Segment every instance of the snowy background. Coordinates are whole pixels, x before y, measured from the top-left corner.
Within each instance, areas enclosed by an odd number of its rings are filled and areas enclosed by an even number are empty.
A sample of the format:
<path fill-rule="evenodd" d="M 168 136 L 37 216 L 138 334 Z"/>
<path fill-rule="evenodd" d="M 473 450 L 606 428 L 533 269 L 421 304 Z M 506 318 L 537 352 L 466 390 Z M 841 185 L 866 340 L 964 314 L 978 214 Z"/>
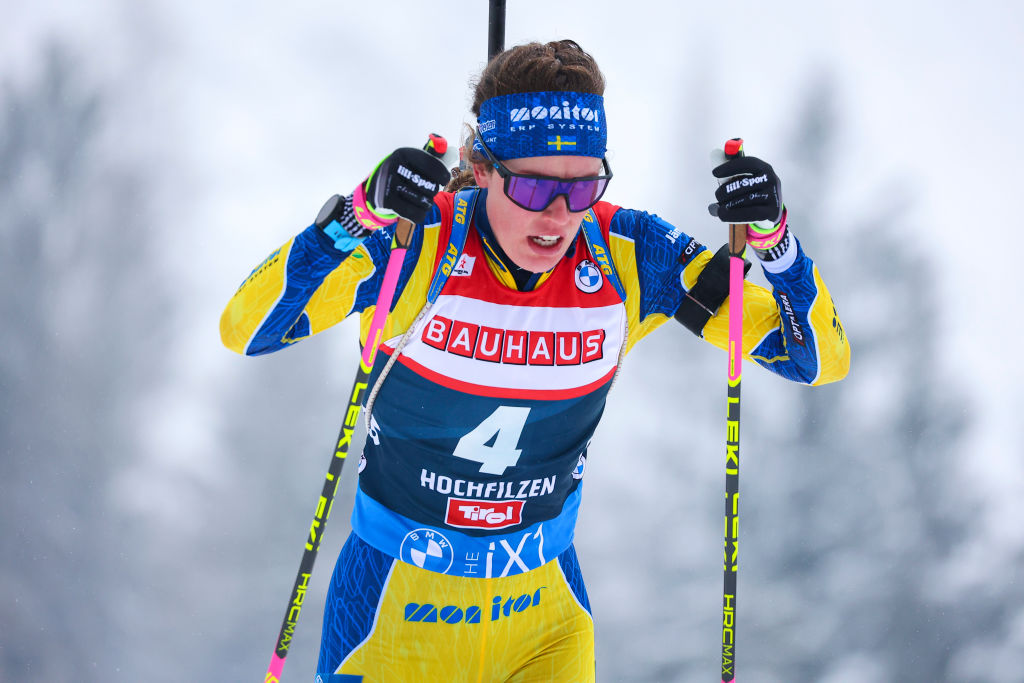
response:
<path fill-rule="evenodd" d="M 260 681 L 272 651 L 357 360 L 351 322 L 278 355 L 246 360 L 220 346 L 219 311 L 251 268 L 313 218 L 326 196 L 350 190 L 390 149 L 419 143 L 431 130 L 457 140 L 468 112 L 469 82 L 486 61 L 485 1 L 338 3 L 0 0 L 0 615 L 0 681 Z M 606 74 L 613 202 L 658 213 L 709 245 L 724 242 L 722 226 L 708 216 L 710 149 L 738 134 L 781 174 L 792 226 L 830 285 L 853 347 L 852 375 L 840 384 L 814 390 L 786 383 L 751 365 L 745 373 L 738 644 L 738 676 L 755 681 L 1024 681 L 1024 482 L 1021 363 L 1009 358 L 1021 335 L 1015 233 L 1021 140 L 1014 135 L 1024 102 L 1024 6 L 1017 2 L 712 3 L 509 0 L 506 44 L 571 37 L 595 56 Z M 713 680 L 719 666 L 725 355 L 670 323 L 630 354 L 592 450 L 577 545 L 596 615 L 599 678 L 604 681 Z M 355 468 L 348 467 L 284 678 L 309 681 L 315 662 L 325 584 L 346 529 Z"/>

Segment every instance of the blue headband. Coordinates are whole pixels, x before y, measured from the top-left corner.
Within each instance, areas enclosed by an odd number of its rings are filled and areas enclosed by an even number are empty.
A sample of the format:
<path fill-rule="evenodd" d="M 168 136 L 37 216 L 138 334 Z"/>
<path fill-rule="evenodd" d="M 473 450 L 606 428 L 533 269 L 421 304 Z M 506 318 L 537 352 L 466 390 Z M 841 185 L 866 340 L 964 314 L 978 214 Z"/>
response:
<path fill-rule="evenodd" d="M 498 160 L 551 155 L 575 155 L 601 158 L 605 156 L 607 135 L 602 95 L 564 91 L 546 91 L 512 94 L 488 99 L 481 104 L 478 120 L 481 137 Z"/>

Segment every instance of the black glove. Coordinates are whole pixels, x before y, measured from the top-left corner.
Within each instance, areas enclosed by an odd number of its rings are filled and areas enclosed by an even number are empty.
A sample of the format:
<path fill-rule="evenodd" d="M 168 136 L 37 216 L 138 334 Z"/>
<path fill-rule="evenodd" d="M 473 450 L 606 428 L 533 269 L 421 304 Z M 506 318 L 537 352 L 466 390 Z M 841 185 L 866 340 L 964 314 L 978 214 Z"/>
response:
<path fill-rule="evenodd" d="M 396 150 L 382 161 L 365 185 L 366 199 L 372 210 L 379 214 L 392 213 L 407 219 L 415 224 L 421 223 L 433 205 L 434 196 L 440 192 L 451 177 L 449 170 L 439 158 L 421 149 L 405 147 Z"/>
<path fill-rule="evenodd" d="M 425 148 L 431 152 L 413 148 L 400 148 L 382 160 L 367 179 L 358 185 L 352 194 L 345 197 L 334 195 L 324 204 L 315 220 L 315 225 L 333 240 L 335 248 L 344 251 L 351 251 L 373 231 L 394 223 L 400 215 L 418 225 L 424 220 L 433 203 L 433 198 L 451 177 L 441 158 L 447 147 L 447 142 L 443 137 L 432 134 Z"/>
<path fill-rule="evenodd" d="M 773 225 L 781 220 L 783 212 L 783 204 L 781 192 L 781 182 L 769 164 L 755 157 L 745 156 L 732 156 L 712 170 L 713 175 L 720 180 L 720 185 L 715 193 L 717 202 L 708 206 L 710 214 L 727 223 L 739 224 L 765 221 Z"/>

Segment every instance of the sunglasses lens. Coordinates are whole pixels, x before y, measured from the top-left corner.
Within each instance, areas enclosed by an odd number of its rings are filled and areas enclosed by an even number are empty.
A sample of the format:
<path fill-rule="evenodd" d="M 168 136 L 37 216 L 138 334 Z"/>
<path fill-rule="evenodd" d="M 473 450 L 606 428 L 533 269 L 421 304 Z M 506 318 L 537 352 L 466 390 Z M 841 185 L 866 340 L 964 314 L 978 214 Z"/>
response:
<path fill-rule="evenodd" d="M 516 203 L 524 208 L 534 211 L 540 211 L 547 207 L 556 193 L 561 183 L 555 180 L 517 176 L 513 176 L 508 179 L 506 194 Z"/>
<path fill-rule="evenodd" d="M 521 207 L 533 211 L 543 211 L 560 195 L 566 195 L 569 210 L 573 212 L 581 212 L 590 208 L 600 199 L 608 185 L 610 177 L 560 180 L 526 175 L 510 174 L 506 176 L 505 193 L 514 202 Z"/>
<path fill-rule="evenodd" d="M 603 193 L 607 183 L 607 179 L 589 179 L 572 181 L 569 185 L 567 196 L 570 211 L 577 212 L 583 211 L 595 204 Z"/>

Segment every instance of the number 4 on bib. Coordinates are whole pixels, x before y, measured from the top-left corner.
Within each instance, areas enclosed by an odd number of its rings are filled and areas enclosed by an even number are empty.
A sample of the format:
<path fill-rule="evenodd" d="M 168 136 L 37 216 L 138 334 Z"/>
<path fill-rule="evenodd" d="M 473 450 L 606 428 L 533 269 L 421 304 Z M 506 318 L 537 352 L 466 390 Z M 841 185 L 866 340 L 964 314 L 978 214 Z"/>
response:
<path fill-rule="evenodd" d="M 474 429 L 460 439 L 452 455 L 457 457 L 481 463 L 480 473 L 502 475 L 506 468 L 516 465 L 522 451 L 517 447 L 519 439 L 531 409 L 527 407 L 500 406 Z"/>

